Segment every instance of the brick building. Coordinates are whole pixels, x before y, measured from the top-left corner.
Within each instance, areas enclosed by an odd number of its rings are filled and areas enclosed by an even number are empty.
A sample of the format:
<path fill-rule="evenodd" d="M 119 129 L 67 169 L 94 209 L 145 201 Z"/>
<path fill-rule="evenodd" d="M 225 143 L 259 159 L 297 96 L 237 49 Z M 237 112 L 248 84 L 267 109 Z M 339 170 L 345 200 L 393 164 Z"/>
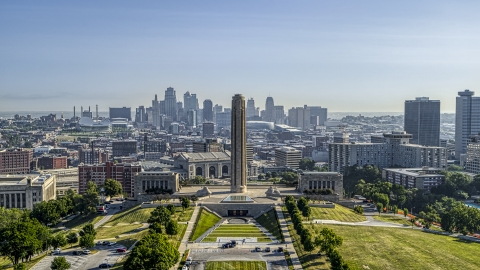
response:
<path fill-rule="evenodd" d="M 37 163 L 37 168 L 44 169 L 67 169 L 68 167 L 68 161 L 66 156 L 62 156 L 60 155 L 58 156 L 43 156 L 38 158 Z"/>
<path fill-rule="evenodd" d="M 133 140 L 128 140 L 130 141 L 113 141 L 112 144 L 112 149 L 113 155 L 114 157 L 121 156 L 128 156 L 133 154 L 136 155 L 137 153 L 138 142 Z"/>
<path fill-rule="evenodd" d="M 122 184 L 123 192 L 125 192 L 128 196 L 133 197 L 134 187 L 134 178 L 136 174 L 142 171 L 141 165 L 137 164 L 133 164 L 123 163 L 115 164 L 112 162 L 107 162 L 103 164 L 87 165 L 81 165 L 78 167 L 78 171 L 79 193 L 82 194 L 86 191 L 89 180 L 96 182 L 97 186 L 103 185 L 106 179 L 114 179 L 118 181 Z"/>
<path fill-rule="evenodd" d="M 26 149 L 20 148 L 18 149 L 6 149 L 0 150 L 0 174 L 26 174 L 30 172 L 30 165 L 33 159 L 33 153 L 32 149 Z"/>

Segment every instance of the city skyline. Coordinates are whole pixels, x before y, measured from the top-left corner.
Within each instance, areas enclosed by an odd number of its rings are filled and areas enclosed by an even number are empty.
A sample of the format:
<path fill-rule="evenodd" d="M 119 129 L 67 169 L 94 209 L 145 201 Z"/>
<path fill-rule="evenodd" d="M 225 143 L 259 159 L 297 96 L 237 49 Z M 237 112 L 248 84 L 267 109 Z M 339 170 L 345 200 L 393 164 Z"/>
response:
<path fill-rule="evenodd" d="M 479 21 L 475 13 L 480 3 L 439 1 L 432 2 L 388 3 L 377 2 L 363 3 L 352 1 L 341 3 L 305 2 L 301 5 L 281 1 L 258 3 L 254 2 L 228 3 L 214 1 L 199 3 L 192 2 L 170 3 L 144 2 L 140 3 L 83 1 L 75 3 L 25 1 L 0 3 L 0 30 L 2 34 L 0 56 L 0 111 L 68 110 L 81 104 L 97 104 L 102 108 L 123 106 L 136 107 L 149 104 L 154 94 L 162 96 L 167 87 L 172 86 L 180 95 L 188 91 L 197 94 L 199 100 L 211 99 L 214 104 L 228 105 L 231 95 L 241 93 L 247 98 L 253 97 L 261 105 L 269 95 L 286 109 L 310 103 L 327 107 L 333 112 L 402 112 L 404 100 L 423 96 L 442 101 L 442 112 L 454 112 L 456 92 L 468 89 L 475 91 L 480 88 L 476 75 L 480 70 L 480 65 L 477 60 L 480 56 Z"/>

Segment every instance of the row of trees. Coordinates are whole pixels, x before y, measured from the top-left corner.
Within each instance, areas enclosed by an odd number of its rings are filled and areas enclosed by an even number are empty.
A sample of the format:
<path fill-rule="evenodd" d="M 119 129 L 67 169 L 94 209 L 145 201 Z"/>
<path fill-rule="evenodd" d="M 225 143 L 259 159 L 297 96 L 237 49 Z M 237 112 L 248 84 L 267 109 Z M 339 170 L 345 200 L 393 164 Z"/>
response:
<path fill-rule="evenodd" d="M 302 216 L 309 216 L 311 212 L 310 206 L 308 204 L 308 200 L 302 197 L 296 202 L 293 196 L 288 195 L 286 199 L 285 203 L 295 229 L 301 238 L 301 242 L 305 251 L 311 252 L 318 246 L 321 252 L 325 252 L 330 259 L 331 267 L 332 270 L 346 270 L 350 269 L 348 265 L 336 249 L 341 246 L 343 242 L 343 238 L 337 235 L 329 228 L 323 228 L 314 238 L 309 229 L 304 226 L 302 222 Z"/>

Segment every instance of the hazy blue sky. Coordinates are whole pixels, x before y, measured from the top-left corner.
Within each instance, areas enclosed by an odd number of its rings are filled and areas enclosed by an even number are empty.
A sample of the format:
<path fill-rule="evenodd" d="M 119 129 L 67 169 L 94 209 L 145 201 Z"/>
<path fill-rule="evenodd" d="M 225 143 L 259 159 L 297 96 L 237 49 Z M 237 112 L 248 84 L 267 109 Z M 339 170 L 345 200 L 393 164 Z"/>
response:
<path fill-rule="evenodd" d="M 173 86 L 182 102 L 185 91 L 196 93 L 201 103 L 206 98 L 230 108 L 231 97 L 236 93 L 255 98 L 256 105 L 264 109 L 266 96 L 271 95 L 277 104 L 286 106 L 320 105 L 332 111 L 403 111 L 404 100 L 422 96 L 441 100 L 443 112 L 455 111 L 455 96 L 458 91 L 469 89 L 480 93 L 480 1 L 315 1 L 0 1 L 0 111 L 17 110 L 71 110 L 74 105 L 78 108 L 99 105 L 101 112 L 115 106 L 150 106 L 155 93 L 163 99 L 165 88 Z"/>

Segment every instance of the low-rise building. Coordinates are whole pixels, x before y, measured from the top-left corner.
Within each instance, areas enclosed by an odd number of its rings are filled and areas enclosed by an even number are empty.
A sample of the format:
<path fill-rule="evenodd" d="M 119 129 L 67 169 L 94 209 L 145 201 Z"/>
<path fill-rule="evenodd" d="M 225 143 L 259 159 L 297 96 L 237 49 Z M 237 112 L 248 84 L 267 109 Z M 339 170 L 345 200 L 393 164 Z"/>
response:
<path fill-rule="evenodd" d="M 335 172 L 298 172 L 299 179 L 298 188 L 302 193 L 306 190 L 314 190 L 331 189 L 335 193 L 340 195 L 340 197 L 343 197 L 343 175 L 339 173 Z"/>
<path fill-rule="evenodd" d="M 67 169 L 68 167 L 68 161 L 66 156 L 42 156 L 38 158 L 37 163 L 37 168 L 44 169 Z"/>
<path fill-rule="evenodd" d="M 180 190 L 179 178 L 179 174 L 174 172 L 168 171 L 143 171 L 145 172 L 140 172 L 135 175 L 135 187 L 134 196 L 136 199 L 138 195 L 148 193 L 155 193 L 170 192 L 174 193 Z"/>
<path fill-rule="evenodd" d="M 410 168 L 394 169 L 388 168 L 382 170 L 382 179 L 391 183 L 401 185 L 408 189 L 413 188 L 430 191 L 432 188 L 444 183 L 445 183 L 445 176 L 439 173 L 443 170 L 437 168 L 424 167 L 420 168 Z"/>
<path fill-rule="evenodd" d="M 34 204 L 44 201 L 48 201 L 56 198 L 56 176 L 49 174 L 43 175 L 0 175 L 0 207 L 9 208 L 33 209 Z"/>
<path fill-rule="evenodd" d="M 230 176 L 230 171 L 231 163 L 230 152 L 206 152 L 202 153 L 181 153 L 174 158 L 174 167 L 176 168 L 185 170 L 187 176 L 191 179 L 196 177 L 194 176 L 201 176 L 207 178 L 217 178 L 221 176 L 225 176 L 226 177 Z"/>

